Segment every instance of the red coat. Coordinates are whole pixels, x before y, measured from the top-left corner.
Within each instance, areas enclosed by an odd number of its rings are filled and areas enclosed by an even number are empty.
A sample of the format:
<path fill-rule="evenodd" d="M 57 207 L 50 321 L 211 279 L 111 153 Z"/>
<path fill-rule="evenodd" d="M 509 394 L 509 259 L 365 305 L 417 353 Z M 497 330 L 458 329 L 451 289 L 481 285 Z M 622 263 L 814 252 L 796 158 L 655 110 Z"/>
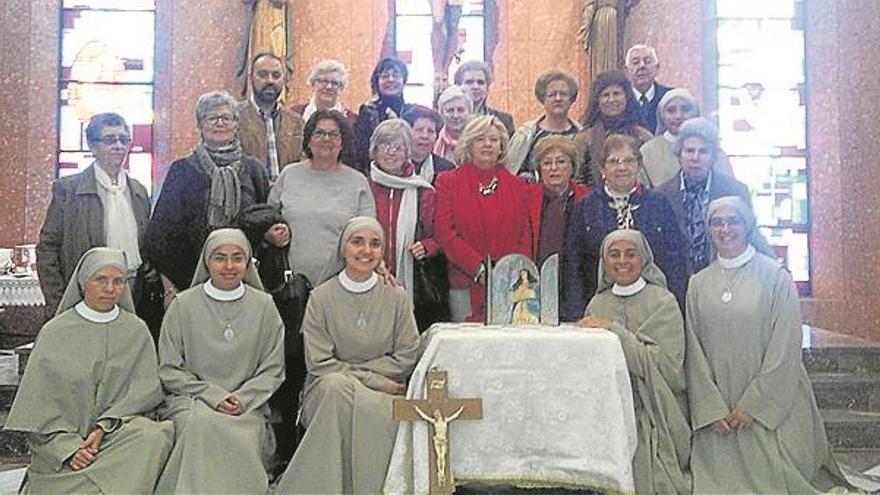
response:
<path fill-rule="evenodd" d="M 459 289 L 468 287 L 471 291 L 472 321 L 483 321 L 485 310 L 485 287 L 473 280 L 487 254 L 494 261 L 511 253 L 529 254 L 531 239 L 526 201 L 527 187 L 520 179 L 513 176 L 501 165 L 486 171 L 480 170 L 471 162 L 439 175 L 436 180 L 436 215 L 435 220 L 436 238 L 449 260 L 450 287 Z M 490 184 L 493 177 L 498 177 L 498 186 L 492 194 L 481 194 L 480 187 Z"/>
<path fill-rule="evenodd" d="M 529 216 L 531 243 L 531 248 L 530 255 L 531 259 L 537 263 L 542 214 L 543 203 L 544 185 L 540 183 L 536 183 L 527 185 L 527 204 Z M 576 204 L 590 193 L 590 188 L 570 180 L 570 190 L 569 195 L 573 190 L 574 196 L 573 201 L 567 205 L 568 212 L 573 212 Z"/>
<path fill-rule="evenodd" d="M 376 208 L 376 218 L 383 227 L 385 242 L 383 248 L 383 258 L 388 269 L 396 275 L 396 231 L 398 216 L 403 194 L 403 190 L 390 188 L 374 182 L 368 176 L 368 182 L 372 191 Z M 419 188 L 418 204 L 419 208 L 416 239 L 422 242 L 427 252 L 427 257 L 432 257 L 440 252 L 440 247 L 434 237 L 434 225 L 435 191 L 429 188 Z M 412 165 L 408 165 L 409 169 L 412 172 Z"/>

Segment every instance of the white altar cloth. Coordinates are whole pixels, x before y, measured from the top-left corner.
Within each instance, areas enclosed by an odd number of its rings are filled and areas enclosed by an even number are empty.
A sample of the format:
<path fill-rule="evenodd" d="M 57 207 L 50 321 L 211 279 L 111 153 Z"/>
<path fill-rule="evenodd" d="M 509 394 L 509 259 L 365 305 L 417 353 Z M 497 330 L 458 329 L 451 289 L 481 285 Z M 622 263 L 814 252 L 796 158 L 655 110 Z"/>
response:
<path fill-rule="evenodd" d="M 39 284 L 39 280 L 35 273 L 25 277 L 17 277 L 10 275 L 0 275 L 0 306 L 41 306 L 46 304 Z"/>
<path fill-rule="evenodd" d="M 435 367 L 448 370 L 448 391 L 451 398 L 482 398 L 483 420 L 451 422 L 449 430 L 452 472 L 457 483 L 472 481 L 527 486 L 594 488 L 613 493 L 634 493 L 631 463 L 637 442 L 631 385 L 623 353 L 616 335 L 601 329 L 581 329 L 570 326 L 550 327 L 512 327 L 443 323 L 434 325 L 423 337 L 424 352 L 412 376 L 407 393 L 409 399 L 426 398 L 424 380 L 429 369 Z M 428 493 L 428 427 L 424 421 L 400 423 L 384 489 L 385 493 Z"/>

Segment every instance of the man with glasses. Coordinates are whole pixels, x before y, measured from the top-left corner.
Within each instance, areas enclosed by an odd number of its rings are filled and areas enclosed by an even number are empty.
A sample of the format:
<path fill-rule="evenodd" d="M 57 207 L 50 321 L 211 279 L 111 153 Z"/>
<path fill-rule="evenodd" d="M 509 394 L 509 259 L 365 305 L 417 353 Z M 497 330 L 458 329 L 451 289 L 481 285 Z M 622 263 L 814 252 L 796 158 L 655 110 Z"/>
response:
<path fill-rule="evenodd" d="M 284 94 L 287 71 L 281 59 L 272 53 L 260 53 L 252 59 L 250 75 L 251 99 L 239 103 L 240 118 L 239 127 L 239 137 L 243 152 L 256 158 L 262 162 L 266 169 L 269 180 L 273 182 L 282 168 L 288 164 L 299 161 L 302 148 L 303 120 L 300 115 L 279 105 L 279 101 Z"/>
<path fill-rule="evenodd" d="M 538 118 L 524 123 L 511 137 L 507 166 L 508 170 L 515 175 L 520 175 L 536 182 L 539 178 L 534 156 L 535 147 L 540 140 L 550 135 L 560 135 L 572 138 L 581 130 L 581 126 L 569 117 L 569 112 L 578 95 L 578 81 L 574 76 L 562 70 L 554 69 L 540 75 L 535 84 L 535 96 L 544 108 L 544 114 Z"/>
<path fill-rule="evenodd" d="M 102 113 L 92 116 L 86 130 L 86 137 L 95 161 L 80 173 L 58 179 L 53 184 L 52 197 L 37 245 L 37 271 L 46 303 L 46 316 L 53 316 L 80 257 L 92 247 L 105 246 L 125 252 L 129 277 L 133 275 L 142 263 L 140 248 L 150 213 L 150 198 L 144 186 L 128 175 L 124 165 L 129 153 L 131 142 L 129 129 L 123 117 L 114 113 Z"/>

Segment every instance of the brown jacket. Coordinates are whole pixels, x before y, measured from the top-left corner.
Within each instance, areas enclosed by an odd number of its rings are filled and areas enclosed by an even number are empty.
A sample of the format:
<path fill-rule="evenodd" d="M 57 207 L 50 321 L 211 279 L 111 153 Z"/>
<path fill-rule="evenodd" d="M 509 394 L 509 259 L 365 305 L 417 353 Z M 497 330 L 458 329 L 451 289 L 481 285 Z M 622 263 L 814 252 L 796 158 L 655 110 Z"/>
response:
<path fill-rule="evenodd" d="M 93 164 L 79 174 L 58 179 L 53 184 L 52 197 L 36 248 L 37 256 L 37 270 L 42 291 L 46 300 L 47 315 L 52 316 L 81 256 L 90 248 L 107 245 L 104 230 L 104 210 L 98 192 Z M 128 189 L 138 229 L 139 246 L 143 244 L 143 238 L 150 215 L 150 199 L 144 186 L 128 176 Z"/>
<path fill-rule="evenodd" d="M 285 166 L 300 160 L 303 142 L 303 129 L 304 125 L 302 117 L 291 110 L 278 105 L 274 119 L 279 165 L 279 171 Z M 268 166 L 267 138 L 263 121 L 256 108 L 249 100 L 239 102 L 240 117 L 239 130 L 239 137 L 243 152 L 254 157 L 261 162 L 264 166 Z"/>

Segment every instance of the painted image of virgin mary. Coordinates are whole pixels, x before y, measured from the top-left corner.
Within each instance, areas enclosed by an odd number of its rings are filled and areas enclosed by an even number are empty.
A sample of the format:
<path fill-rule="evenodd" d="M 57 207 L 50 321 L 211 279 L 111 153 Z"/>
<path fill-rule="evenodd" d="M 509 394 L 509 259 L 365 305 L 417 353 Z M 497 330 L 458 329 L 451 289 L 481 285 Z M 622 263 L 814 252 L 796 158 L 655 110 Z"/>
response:
<path fill-rule="evenodd" d="M 540 323 L 540 301 L 535 277 L 526 269 L 521 269 L 516 279 L 510 289 L 510 301 L 513 307 L 511 319 L 511 324 L 536 324 Z"/>

